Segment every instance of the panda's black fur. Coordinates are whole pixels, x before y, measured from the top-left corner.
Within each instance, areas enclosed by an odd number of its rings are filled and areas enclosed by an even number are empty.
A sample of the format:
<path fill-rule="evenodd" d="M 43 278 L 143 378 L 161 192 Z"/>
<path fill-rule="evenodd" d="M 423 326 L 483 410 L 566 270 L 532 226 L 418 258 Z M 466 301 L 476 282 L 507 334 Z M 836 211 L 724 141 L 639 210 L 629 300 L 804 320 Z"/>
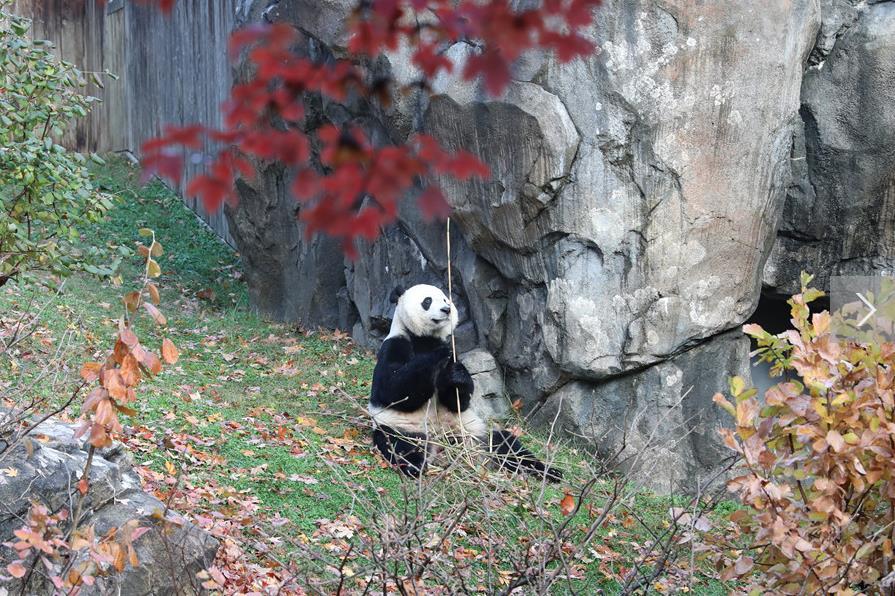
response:
<path fill-rule="evenodd" d="M 433 451 L 429 439 L 436 434 L 466 433 L 476 438 L 502 467 L 511 471 L 522 470 L 557 483 L 562 477 L 562 472 L 541 462 L 510 432 L 498 429 L 491 430 L 469 407 L 474 387 L 473 379 L 463 364 L 453 362 L 448 339 L 457 322 L 456 310 L 442 291 L 433 286 L 418 285 L 406 290 L 397 287 L 391 298 L 397 304 L 391 328 L 378 353 L 378 361 L 374 371 L 369 407 L 374 423 L 373 440 L 385 458 L 408 476 L 417 477 L 425 470 L 427 460 Z"/>

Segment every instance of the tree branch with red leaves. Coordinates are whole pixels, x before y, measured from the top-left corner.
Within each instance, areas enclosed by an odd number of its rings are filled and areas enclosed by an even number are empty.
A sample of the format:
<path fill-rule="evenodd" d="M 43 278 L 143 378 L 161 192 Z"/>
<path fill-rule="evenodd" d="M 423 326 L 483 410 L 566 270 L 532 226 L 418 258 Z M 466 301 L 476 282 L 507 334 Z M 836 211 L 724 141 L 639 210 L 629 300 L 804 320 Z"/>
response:
<path fill-rule="evenodd" d="M 582 32 L 593 23 L 593 13 L 601 0 L 545 0 L 530 8 L 518 8 L 506 0 L 364 0 L 356 7 L 348 24 L 347 56 L 325 61 L 310 57 L 301 50 L 302 33 L 287 24 L 253 25 L 232 33 L 229 57 L 234 61 L 245 52 L 250 75 L 233 86 L 229 99 L 222 107 L 225 126 L 216 130 L 199 124 L 166 128 L 163 136 L 145 143 L 142 149 L 145 176 L 158 175 L 179 185 L 187 152 L 211 153 L 207 169 L 188 183 L 186 194 L 200 198 L 207 211 L 214 212 L 225 202 L 236 203 L 235 182 L 240 177 L 251 178 L 255 172 L 251 159 L 282 163 L 292 176 L 291 193 L 299 203 L 298 215 L 309 237 L 319 232 L 341 239 L 347 255 L 354 256 L 357 239 L 375 240 L 382 227 L 396 220 L 400 201 L 418 190 L 418 205 L 426 219 L 445 218 L 451 210 L 436 179 L 448 176 L 460 181 L 489 178 L 490 170 L 478 157 L 466 151 L 448 152 L 432 136 L 416 133 L 401 144 L 375 143 L 359 125 L 310 122 L 305 105 L 310 96 L 341 104 L 357 97 L 385 106 L 396 93 L 431 93 L 430 80 L 459 68 L 444 51 L 456 42 L 470 42 L 478 50 L 464 62 L 462 79 L 479 82 L 490 96 L 500 96 L 511 82 L 513 64 L 531 50 L 553 51 L 562 63 L 592 53 L 596 47 Z M 380 55 L 402 46 L 411 48 L 411 61 L 419 70 L 420 79 L 404 86 L 375 75 L 368 66 Z M 170 12 L 174 0 L 143 0 Z"/>

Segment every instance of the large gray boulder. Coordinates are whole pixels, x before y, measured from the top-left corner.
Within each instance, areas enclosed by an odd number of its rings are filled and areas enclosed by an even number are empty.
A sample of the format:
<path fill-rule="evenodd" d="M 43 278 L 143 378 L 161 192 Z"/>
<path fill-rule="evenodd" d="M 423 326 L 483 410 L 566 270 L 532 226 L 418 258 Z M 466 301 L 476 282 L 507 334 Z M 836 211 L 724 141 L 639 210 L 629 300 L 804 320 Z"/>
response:
<path fill-rule="evenodd" d="M 474 383 L 474 390 L 471 399 L 471 406 L 479 416 L 486 420 L 492 419 L 499 420 L 507 417 L 510 411 L 511 405 L 505 393 L 505 384 L 500 366 L 492 354 L 482 349 L 473 349 L 463 354 L 459 359 L 470 373 Z"/>
<path fill-rule="evenodd" d="M 727 386 L 730 373 L 749 378 L 749 340 L 737 330 L 725 333 L 695 348 L 647 369 L 636 375 L 625 375 L 601 382 L 571 381 L 551 395 L 531 419 L 539 425 L 586 439 L 594 448 L 596 455 L 623 469 L 638 482 L 659 492 L 674 492 L 683 486 L 693 489 L 709 486 L 723 470 L 723 462 L 734 454 L 718 443 L 719 428 L 731 423 L 730 416 L 712 403 L 713 393 Z"/>
<path fill-rule="evenodd" d="M 875 3 L 841 0 L 824 0 L 824 25 L 802 86 L 801 125 L 796 139 L 793 162 L 796 174 L 787 197 L 777 242 L 765 270 L 765 283 L 781 294 L 791 293 L 798 288 L 798 273 L 803 270 L 817 274 L 817 285 L 828 287 L 829 275 L 862 275 L 895 270 L 895 3 Z"/>
<path fill-rule="evenodd" d="M 81 528 L 92 526 L 98 538 L 135 520 L 150 529 L 134 542 L 139 565 L 135 568 L 129 565 L 121 573 L 97 579 L 95 586 L 82 586 L 81 594 L 138 594 L 144 596 L 203 592 L 196 574 L 212 565 L 218 549 L 218 540 L 179 517 L 162 502 L 143 491 L 128 452 L 119 444 L 95 452 L 90 471 L 90 489 L 84 501 Z M 54 513 L 67 508 L 71 514 L 79 497 L 77 486 L 88 457 L 84 439 L 74 439 L 75 426 L 50 419 L 34 429 L 28 438 L 9 447 L 4 441 L 2 465 L 7 472 L 0 476 L 0 543 L 15 542 L 13 532 L 22 527 L 33 502 L 38 502 Z M 35 573 L 24 593 L 18 580 L 0 584 L 0 592 L 38 594 L 55 592 L 41 573 Z M 0 561 L 11 561 L 17 558 L 11 548 L 0 545 Z"/>
<path fill-rule="evenodd" d="M 648 380 L 672 367 L 704 384 L 674 407 L 684 436 L 667 427 L 659 434 L 672 448 L 657 451 L 675 478 L 685 478 L 694 468 L 708 469 L 711 432 L 698 441 L 680 440 L 693 434 L 689 412 L 703 411 L 728 374 L 744 372 L 745 350 L 723 333 L 742 324 L 757 306 L 762 276 L 791 177 L 791 150 L 798 127 L 802 74 L 814 45 L 820 23 L 818 0 L 715 1 L 710 3 L 609 0 L 604 5 L 590 34 L 601 51 L 587 59 L 561 65 L 545 54 L 530 55 L 516 67 L 515 80 L 501 98 L 486 98 L 477 86 L 448 75 L 435 80 L 432 100 L 399 98 L 384 114 L 359 104 L 337 110 L 324 105 L 313 117 L 334 122 L 365 122 L 383 139 L 399 142 L 416 127 L 435 135 L 448 147 L 474 151 L 492 167 L 493 179 L 481 182 L 442 181 L 454 212 L 455 301 L 461 306 L 460 346 L 464 351 L 478 347 L 494 355 L 511 401 L 521 397 L 529 410 L 574 389 L 577 412 L 630 410 L 659 383 Z M 310 313 L 311 301 L 283 310 L 289 291 L 315 296 L 363 342 L 375 347 L 388 328 L 390 308 L 386 298 L 394 284 L 444 283 L 446 268 L 444 227 L 423 223 L 411 200 L 401 209 L 400 222 L 344 267 L 345 284 L 337 290 L 331 251 L 316 252 L 292 230 L 269 232 L 267 246 L 284 237 L 296 258 L 265 261 L 262 242 L 240 245 L 250 271 L 253 259 L 266 263 L 266 270 L 248 279 L 253 296 L 260 296 L 265 278 L 280 299 L 256 304 L 263 312 L 313 325 L 325 320 Z M 308 48 L 325 46 L 337 54 L 345 36 L 309 14 L 300 0 L 282 0 L 266 14 L 295 23 L 312 36 Z M 261 215 L 275 212 L 284 199 L 279 185 L 275 193 L 241 192 L 245 219 L 233 218 L 235 238 L 268 233 Z M 404 48 L 400 48 L 379 64 L 402 82 L 417 76 Z M 462 42 L 445 50 L 460 62 L 476 49 Z M 274 187 L 263 169 L 254 188 Z M 714 374 L 700 377 L 686 367 L 709 367 Z M 305 261 L 326 258 L 324 266 Z"/>

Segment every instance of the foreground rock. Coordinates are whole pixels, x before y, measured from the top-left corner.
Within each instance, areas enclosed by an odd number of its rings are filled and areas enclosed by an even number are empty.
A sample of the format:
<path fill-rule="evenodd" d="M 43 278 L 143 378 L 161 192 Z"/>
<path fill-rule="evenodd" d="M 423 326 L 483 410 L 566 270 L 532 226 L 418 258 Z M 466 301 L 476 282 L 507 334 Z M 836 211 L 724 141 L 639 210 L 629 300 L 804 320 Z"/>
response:
<path fill-rule="evenodd" d="M 202 530 L 185 522 L 175 525 L 160 523 L 160 516 L 165 512 L 170 520 L 175 517 L 159 500 L 143 492 L 127 452 L 119 444 L 94 454 L 90 475 L 90 489 L 84 506 L 81 527 L 93 526 L 97 536 L 104 536 L 110 529 L 123 527 L 130 520 L 139 520 L 140 526 L 151 528 L 134 542 L 139 565 L 115 576 L 98 579 L 95 586 L 84 586 L 80 594 L 130 594 L 143 596 L 201 592 L 200 581 L 195 578 L 197 573 L 211 566 L 218 548 L 217 540 Z M 25 441 L 4 451 L 1 464 L 4 469 L 16 472 L 0 475 L 0 544 L 14 540 L 13 532 L 22 526 L 33 501 L 43 504 L 52 512 L 73 508 L 79 494 L 76 487 L 88 457 L 82 440 L 74 440 L 74 426 L 50 420 L 36 428 Z M 52 589 L 36 572 L 24 593 L 53 593 Z M 15 551 L 0 545 L 0 561 L 15 560 Z M 0 585 L 11 593 L 19 593 L 23 588 L 15 581 Z"/>
<path fill-rule="evenodd" d="M 743 345 L 722 335 L 748 318 L 758 302 L 763 267 L 770 251 L 789 182 L 792 139 L 797 130 L 801 77 L 820 23 L 817 0 L 699 3 L 606 1 L 591 36 L 602 51 L 589 59 L 563 65 L 538 54 L 518 65 L 515 80 L 502 98 L 488 99 L 473 85 L 446 75 L 435 82 L 436 97 L 424 104 L 399 98 L 385 115 L 361 104 L 339 107 L 319 104 L 313 111 L 315 122 L 356 123 L 372 128 L 374 138 L 399 142 L 416 127 L 436 135 L 448 147 L 475 151 L 491 166 L 493 180 L 465 184 L 443 181 L 454 212 L 455 301 L 461 307 L 460 348 L 487 350 L 501 368 L 511 402 L 520 397 L 528 410 L 572 393 L 575 407 L 561 409 L 571 431 L 588 425 L 594 411 L 631 416 L 644 405 L 652 417 L 663 406 L 675 424 L 660 425 L 657 437 L 665 446 L 650 453 L 666 474 L 661 484 L 690 483 L 696 469 L 707 473 L 713 463 L 714 419 L 691 416 L 714 407 L 709 400 L 731 374 L 747 372 Z M 444 283 L 446 266 L 444 228 L 425 224 L 409 200 L 397 224 L 371 246 L 363 247 L 360 260 L 337 267 L 331 248 L 303 239 L 280 172 L 259 167 L 258 178 L 242 188 L 240 205 L 229 221 L 248 268 L 247 277 L 256 306 L 267 314 L 313 326 L 334 321 L 372 347 L 387 332 L 391 305 L 386 300 L 394 284 Z M 308 13 L 308 2 L 280 0 L 266 18 L 291 22 L 311 35 L 306 51 L 320 57 L 339 52 L 344 36 Z M 702 384 L 683 401 L 657 393 L 670 370 Z M 412 81 L 417 74 L 400 48 L 383 64 L 401 81 Z M 445 51 L 460 61 L 476 50 L 462 42 Z M 327 11 L 338 10 L 341 2 L 325 2 Z"/>

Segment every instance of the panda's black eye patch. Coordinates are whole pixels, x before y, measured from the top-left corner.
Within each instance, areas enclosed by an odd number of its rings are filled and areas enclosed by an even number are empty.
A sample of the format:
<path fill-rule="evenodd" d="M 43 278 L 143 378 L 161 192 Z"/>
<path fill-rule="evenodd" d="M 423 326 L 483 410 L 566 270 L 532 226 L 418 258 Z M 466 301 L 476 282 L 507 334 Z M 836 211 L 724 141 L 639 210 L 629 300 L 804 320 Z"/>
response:
<path fill-rule="evenodd" d="M 427 311 L 430 307 L 432 303 L 432 298 L 430 297 L 426 297 L 422 303 L 422 308 Z"/>

